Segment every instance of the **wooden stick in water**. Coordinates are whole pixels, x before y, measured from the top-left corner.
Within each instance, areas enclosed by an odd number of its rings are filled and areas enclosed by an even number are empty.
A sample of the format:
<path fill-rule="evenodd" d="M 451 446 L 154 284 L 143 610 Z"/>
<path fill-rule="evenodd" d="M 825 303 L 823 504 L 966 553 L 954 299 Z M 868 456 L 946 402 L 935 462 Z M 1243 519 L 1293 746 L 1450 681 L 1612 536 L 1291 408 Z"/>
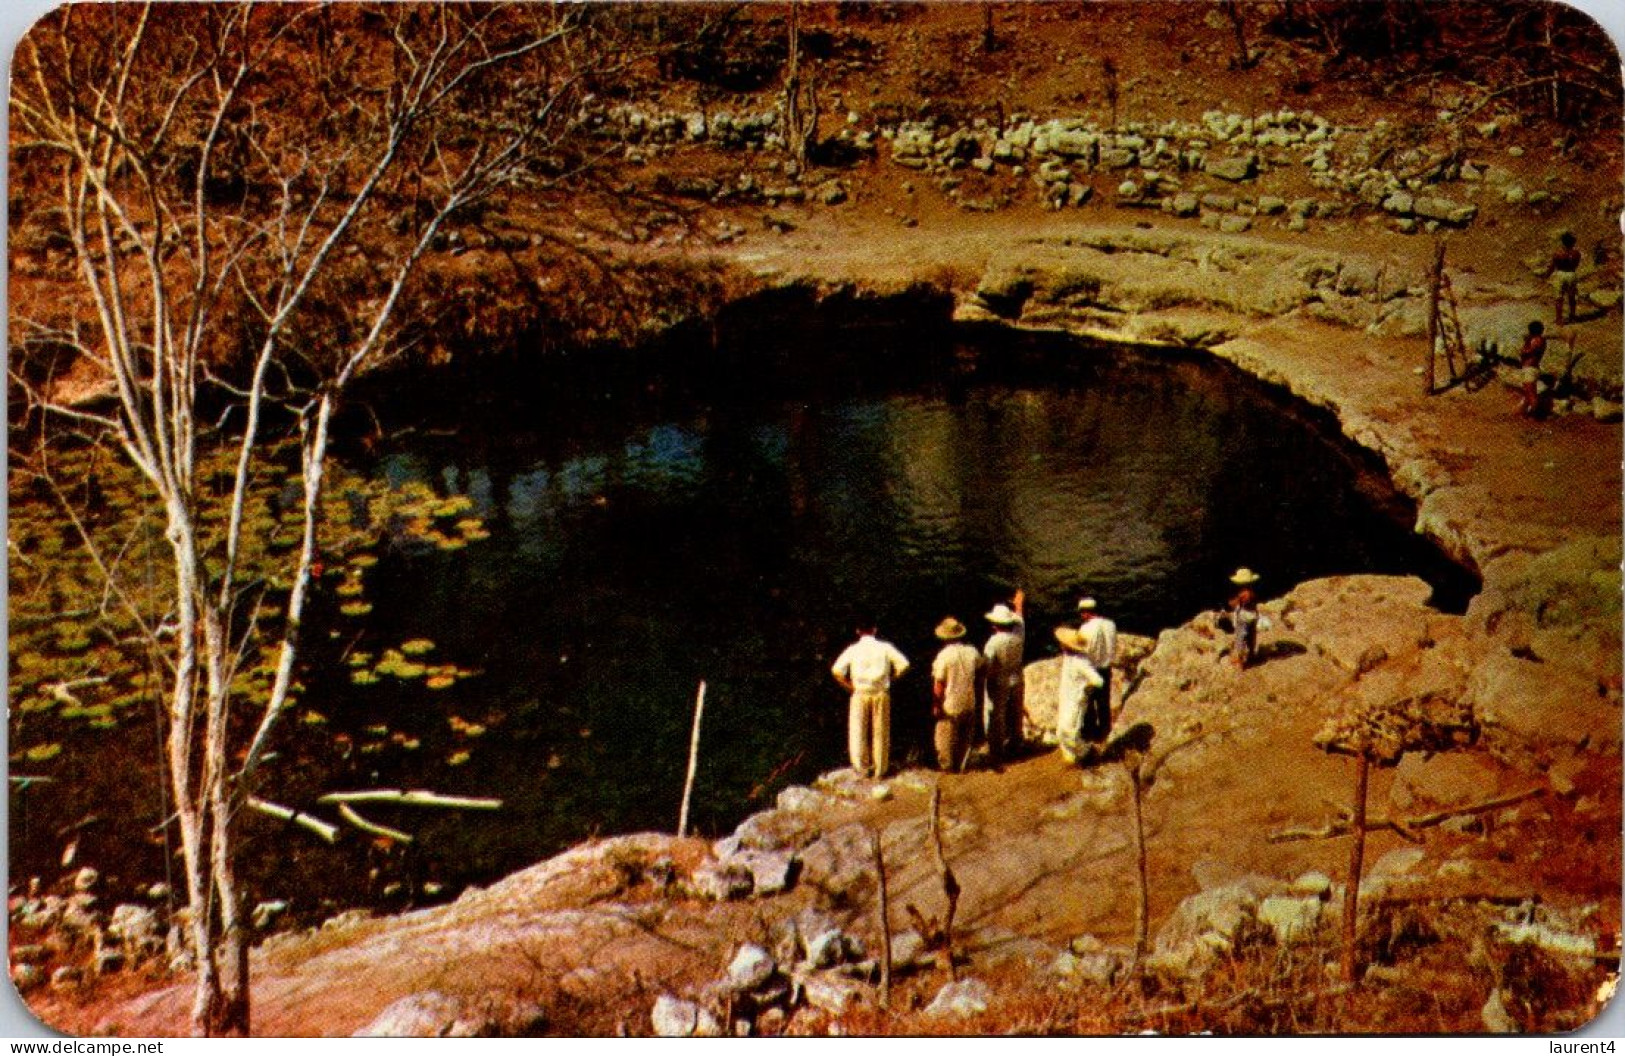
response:
<path fill-rule="evenodd" d="M 329 793 L 320 797 L 318 802 L 326 804 L 380 802 L 394 804 L 452 809 L 489 810 L 499 809 L 503 803 L 499 799 L 447 796 L 424 790 L 407 791 L 383 789 L 373 790 Z"/>
<path fill-rule="evenodd" d="M 409 843 L 414 839 L 410 834 L 369 821 L 361 816 L 351 807 L 347 804 L 340 804 L 339 812 L 342 817 L 358 828 L 373 835 L 383 837 L 403 843 Z"/>
<path fill-rule="evenodd" d="M 681 806 L 677 836 L 686 837 L 692 789 L 697 770 L 701 723 L 704 707 L 706 688 L 705 681 L 700 681 L 695 707 L 688 766 Z"/>
<path fill-rule="evenodd" d="M 330 844 L 335 842 L 338 831 L 337 827 L 296 810 L 255 797 L 250 797 L 246 804 L 252 809 L 260 813 L 283 820 L 293 822 L 318 836 Z"/>

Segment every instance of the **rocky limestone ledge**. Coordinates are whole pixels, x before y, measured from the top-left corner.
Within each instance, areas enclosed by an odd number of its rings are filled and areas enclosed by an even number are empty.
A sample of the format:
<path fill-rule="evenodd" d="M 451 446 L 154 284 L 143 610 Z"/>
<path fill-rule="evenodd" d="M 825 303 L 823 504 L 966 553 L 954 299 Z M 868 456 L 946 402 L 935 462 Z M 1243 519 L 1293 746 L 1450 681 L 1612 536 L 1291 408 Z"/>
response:
<path fill-rule="evenodd" d="M 442 906 L 382 919 L 349 914 L 311 932 L 277 936 L 254 951 L 257 1016 L 268 1034 L 474 1035 L 560 1029 L 675 1033 L 812 1032 L 877 995 L 875 836 L 881 842 L 892 900 L 894 979 L 942 969 L 925 934 L 942 901 L 927 821 L 933 788 L 942 787 L 941 841 L 964 890 L 956 941 L 968 977 L 1019 961 L 1039 986 L 1107 985 L 1121 974 L 1133 919 L 1127 785 L 1118 764 L 1072 767 L 1038 745 L 1023 761 L 951 777 L 914 769 L 876 783 L 844 770 L 781 791 L 776 803 L 717 840 L 642 834 L 586 843 Z M 1198 978 L 1238 943 L 1324 941 L 1338 914 L 1337 879 L 1347 846 L 1336 840 L 1271 841 L 1283 828 L 1320 824 L 1348 794 L 1348 763 L 1315 747 L 1315 731 L 1344 710 L 1431 693 L 1471 705 L 1479 740 L 1454 752 L 1408 755 L 1372 783 L 1374 816 L 1467 811 L 1490 796 L 1528 794 L 1475 829 L 1470 812 L 1435 828 L 1415 847 L 1374 834 L 1365 894 L 1467 892 L 1487 926 L 1513 926 L 1525 916 L 1504 908 L 1534 894 L 1547 906 L 1575 905 L 1591 896 L 1529 872 L 1528 864 L 1584 852 L 1553 821 L 1570 815 L 1596 831 L 1618 831 L 1618 795 L 1605 784 L 1617 767 L 1620 703 L 1617 681 L 1602 692 L 1556 662 L 1513 653 L 1483 630 L 1484 615 L 1450 616 L 1427 607 L 1428 586 L 1410 577 L 1350 576 L 1310 581 L 1265 604 L 1259 663 L 1238 671 L 1224 654 L 1228 640 L 1207 612 L 1146 642 L 1126 638 L 1116 729 L 1149 725 L 1155 776 L 1144 801 L 1154 824 L 1152 970 L 1179 979 Z M 1568 627 L 1586 627 L 1607 591 L 1580 592 L 1555 557 L 1543 601 L 1548 620 L 1526 628 L 1537 651 Z M 164 1035 L 183 1024 L 189 991 L 177 985 L 108 1013 L 107 1031 Z M 1038 735 L 1055 694 L 1057 659 L 1028 665 L 1028 727 Z M 1594 916 L 1564 912 L 1547 923 L 1586 942 Z M 903 924 L 907 904 L 922 911 L 927 928 Z M 557 1023 L 558 1009 L 599 1018 Z"/>

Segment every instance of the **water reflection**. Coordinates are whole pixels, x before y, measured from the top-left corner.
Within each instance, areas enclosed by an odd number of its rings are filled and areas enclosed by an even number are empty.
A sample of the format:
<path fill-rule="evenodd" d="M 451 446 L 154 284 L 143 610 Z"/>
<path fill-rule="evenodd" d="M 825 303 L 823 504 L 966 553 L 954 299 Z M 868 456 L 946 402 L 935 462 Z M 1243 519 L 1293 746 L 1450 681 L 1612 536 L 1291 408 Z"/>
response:
<path fill-rule="evenodd" d="M 516 409 L 515 419 L 447 438 L 427 437 L 379 462 L 378 473 L 471 496 L 492 537 L 455 553 L 388 553 L 376 571 L 373 644 L 431 637 L 444 658 L 485 672 L 434 697 L 330 683 L 335 724 L 366 725 L 384 711 L 432 739 L 451 713 L 489 720 L 492 731 L 465 766 L 448 770 L 433 752 L 368 758 L 355 779 L 505 798 L 506 810 L 475 825 L 445 822 L 422 842 L 421 873 L 453 885 L 510 870 L 588 834 L 672 827 L 680 793 L 694 690 L 709 683 L 704 753 L 693 813 L 699 831 L 721 832 L 787 782 L 842 763 L 845 704 L 826 671 L 860 613 L 870 613 L 923 671 L 934 649 L 930 628 L 950 611 L 983 633 L 978 616 L 1017 585 L 1027 589 L 1038 649 L 1087 590 L 1128 630 L 1152 634 L 1222 600 L 1225 573 L 1239 564 L 1267 569 L 1277 587 L 1320 574 L 1416 567 L 1415 537 L 1357 498 L 1351 460 L 1310 425 L 1278 413 L 1245 378 L 1195 364 L 1086 354 L 1063 342 L 1006 337 L 963 345 L 954 360 L 970 369 L 948 382 L 933 372 L 880 385 L 841 381 L 763 396 L 747 379 L 725 379 L 688 399 L 628 408 L 613 424 L 592 404 Z M 916 673 L 898 686 L 895 758 L 925 758 L 929 680 Z"/>

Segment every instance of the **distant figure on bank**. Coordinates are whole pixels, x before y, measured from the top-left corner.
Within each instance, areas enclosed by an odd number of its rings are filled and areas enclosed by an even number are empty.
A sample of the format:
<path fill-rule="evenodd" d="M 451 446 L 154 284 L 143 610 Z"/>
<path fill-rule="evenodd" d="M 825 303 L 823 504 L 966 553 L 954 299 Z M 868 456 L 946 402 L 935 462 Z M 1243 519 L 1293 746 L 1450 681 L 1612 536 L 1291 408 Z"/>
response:
<path fill-rule="evenodd" d="M 1010 605 L 998 604 L 985 617 L 994 629 L 982 650 L 986 661 L 983 719 L 986 742 L 990 759 L 996 763 L 1018 752 L 1023 739 L 1022 726 L 1024 711 L 1024 660 L 1025 626 L 1023 612 L 1024 593 L 1018 589 Z"/>
<path fill-rule="evenodd" d="M 1087 657 L 1081 632 L 1074 627 L 1063 626 L 1055 629 L 1055 636 L 1063 651 L 1057 702 L 1055 737 L 1061 754 L 1070 763 L 1076 762 L 1085 751 L 1083 729 L 1091 691 L 1104 686 L 1104 680 Z"/>
<path fill-rule="evenodd" d="M 1540 368 L 1547 346 L 1543 324 L 1536 320 L 1529 323 L 1528 332 L 1519 353 L 1521 393 L 1520 414 L 1526 417 L 1537 417 L 1541 411 Z"/>
<path fill-rule="evenodd" d="M 849 756 L 852 767 L 862 776 L 884 778 L 889 766 L 890 730 L 890 684 L 908 669 L 910 663 L 893 645 L 878 638 L 876 622 L 866 620 L 857 629 L 859 639 L 840 654 L 831 669 L 836 681 L 851 694 L 849 712 Z"/>
<path fill-rule="evenodd" d="M 1560 325 L 1565 322 L 1564 305 L 1568 308 L 1567 322 L 1575 322 L 1578 281 L 1578 273 L 1583 257 L 1576 245 L 1576 238 L 1572 232 L 1564 231 L 1560 237 L 1560 247 L 1552 259 L 1549 279 L 1556 294 L 1556 306 L 1553 324 Z"/>
<path fill-rule="evenodd" d="M 958 773 L 964 770 L 976 733 L 977 707 L 982 695 L 986 660 L 975 647 L 964 642 L 966 627 L 950 615 L 935 628 L 935 636 L 945 643 L 932 664 L 933 684 L 934 745 L 939 769 Z"/>
<path fill-rule="evenodd" d="M 1261 578 L 1249 568 L 1239 568 L 1229 579 L 1238 589 L 1228 603 L 1227 610 L 1232 625 L 1233 641 L 1230 660 L 1239 668 L 1246 668 L 1252 661 L 1257 651 L 1257 633 L 1260 619 L 1252 586 Z"/>
<path fill-rule="evenodd" d="M 1080 733 L 1084 742 L 1097 743 L 1105 741 L 1110 732 L 1112 720 L 1111 706 L 1112 668 L 1116 658 L 1116 626 L 1114 622 L 1098 614 L 1095 598 L 1087 597 L 1079 601 L 1079 639 L 1085 656 L 1100 680 L 1100 685 L 1089 688 L 1086 697 Z"/>

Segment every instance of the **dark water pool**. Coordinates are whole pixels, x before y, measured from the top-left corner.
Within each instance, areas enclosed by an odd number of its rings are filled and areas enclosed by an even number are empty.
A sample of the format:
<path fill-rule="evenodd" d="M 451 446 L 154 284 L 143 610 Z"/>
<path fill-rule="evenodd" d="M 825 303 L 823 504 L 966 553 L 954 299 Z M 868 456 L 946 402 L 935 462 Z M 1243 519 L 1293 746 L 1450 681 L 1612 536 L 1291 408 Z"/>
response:
<path fill-rule="evenodd" d="M 721 833 L 787 783 L 844 763 L 844 701 L 827 668 L 865 612 L 920 668 L 897 688 L 895 756 L 924 760 L 931 628 L 948 613 L 985 632 L 980 615 L 1018 585 L 1026 590 L 1035 652 L 1053 652 L 1050 630 L 1086 591 L 1127 631 L 1151 634 L 1223 601 L 1228 573 L 1240 564 L 1264 571 L 1266 594 L 1313 576 L 1360 571 L 1422 572 L 1459 603 L 1466 581 L 1403 526 L 1404 507 L 1344 442 L 1249 379 L 1218 365 L 1088 347 L 1057 337 L 966 332 L 921 347 L 908 334 L 854 338 L 834 376 L 751 368 L 748 355 L 722 370 L 692 372 L 684 388 L 512 391 L 451 434 L 426 428 L 375 460 L 370 471 L 471 498 L 492 537 L 455 553 L 390 554 L 371 575 L 372 632 L 380 642 L 432 638 L 439 656 L 484 673 L 440 694 L 380 687 L 333 690 L 327 709 L 341 729 L 383 720 L 418 731 L 422 748 L 351 756 L 351 782 L 421 786 L 504 799 L 500 814 L 415 819 L 414 878 L 455 883 L 498 875 L 587 835 L 676 826 L 697 683 L 709 686 L 692 817 L 698 832 Z M 488 727 L 459 766 L 448 766 L 447 715 Z"/>
<path fill-rule="evenodd" d="M 1057 336 L 969 330 L 800 332 L 788 327 L 660 365 L 448 390 L 425 403 L 380 405 L 391 439 L 348 460 L 367 472 L 469 498 L 490 537 L 454 551 L 385 548 L 367 576 L 373 609 L 361 632 L 329 610 L 332 638 L 316 614 L 304 705 L 327 721 L 285 725 L 265 795 L 300 807 L 337 788 L 405 787 L 503 799 L 501 811 L 466 815 L 371 807 L 367 816 L 416 834 L 409 848 L 349 838 L 333 849 L 260 818 L 249 818 L 243 868 L 255 899 L 285 899 L 307 915 L 354 903 L 396 908 L 498 877 L 590 835 L 676 827 L 697 684 L 709 685 L 691 826 L 720 835 L 787 784 L 844 764 L 844 700 L 827 669 L 864 612 L 917 664 L 894 698 L 894 759 L 926 759 L 931 628 L 951 613 L 985 635 L 981 614 L 1019 585 L 1028 594 L 1030 656 L 1054 652 L 1052 629 L 1087 591 L 1127 631 L 1150 634 L 1224 602 L 1228 574 L 1240 564 L 1263 571 L 1267 595 L 1314 576 L 1365 571 L 1421 573 L 1447 608 L 1463 604 L 1474 583 L 1406 529 L 1411 514 L 1364 459 L 1323 423 L 1244 375 L 1208 361 L 1090 346 Z M 483 672 L 439 691 L 413 680 L 354 686 L 340 653 L 432 639 L 433 660 Z M 128 872 L 161 870 L 162 852 L 148 833 Z M 23 861 L 57 853 L 53 835 L 31 850 L 24 833 Z"/>

